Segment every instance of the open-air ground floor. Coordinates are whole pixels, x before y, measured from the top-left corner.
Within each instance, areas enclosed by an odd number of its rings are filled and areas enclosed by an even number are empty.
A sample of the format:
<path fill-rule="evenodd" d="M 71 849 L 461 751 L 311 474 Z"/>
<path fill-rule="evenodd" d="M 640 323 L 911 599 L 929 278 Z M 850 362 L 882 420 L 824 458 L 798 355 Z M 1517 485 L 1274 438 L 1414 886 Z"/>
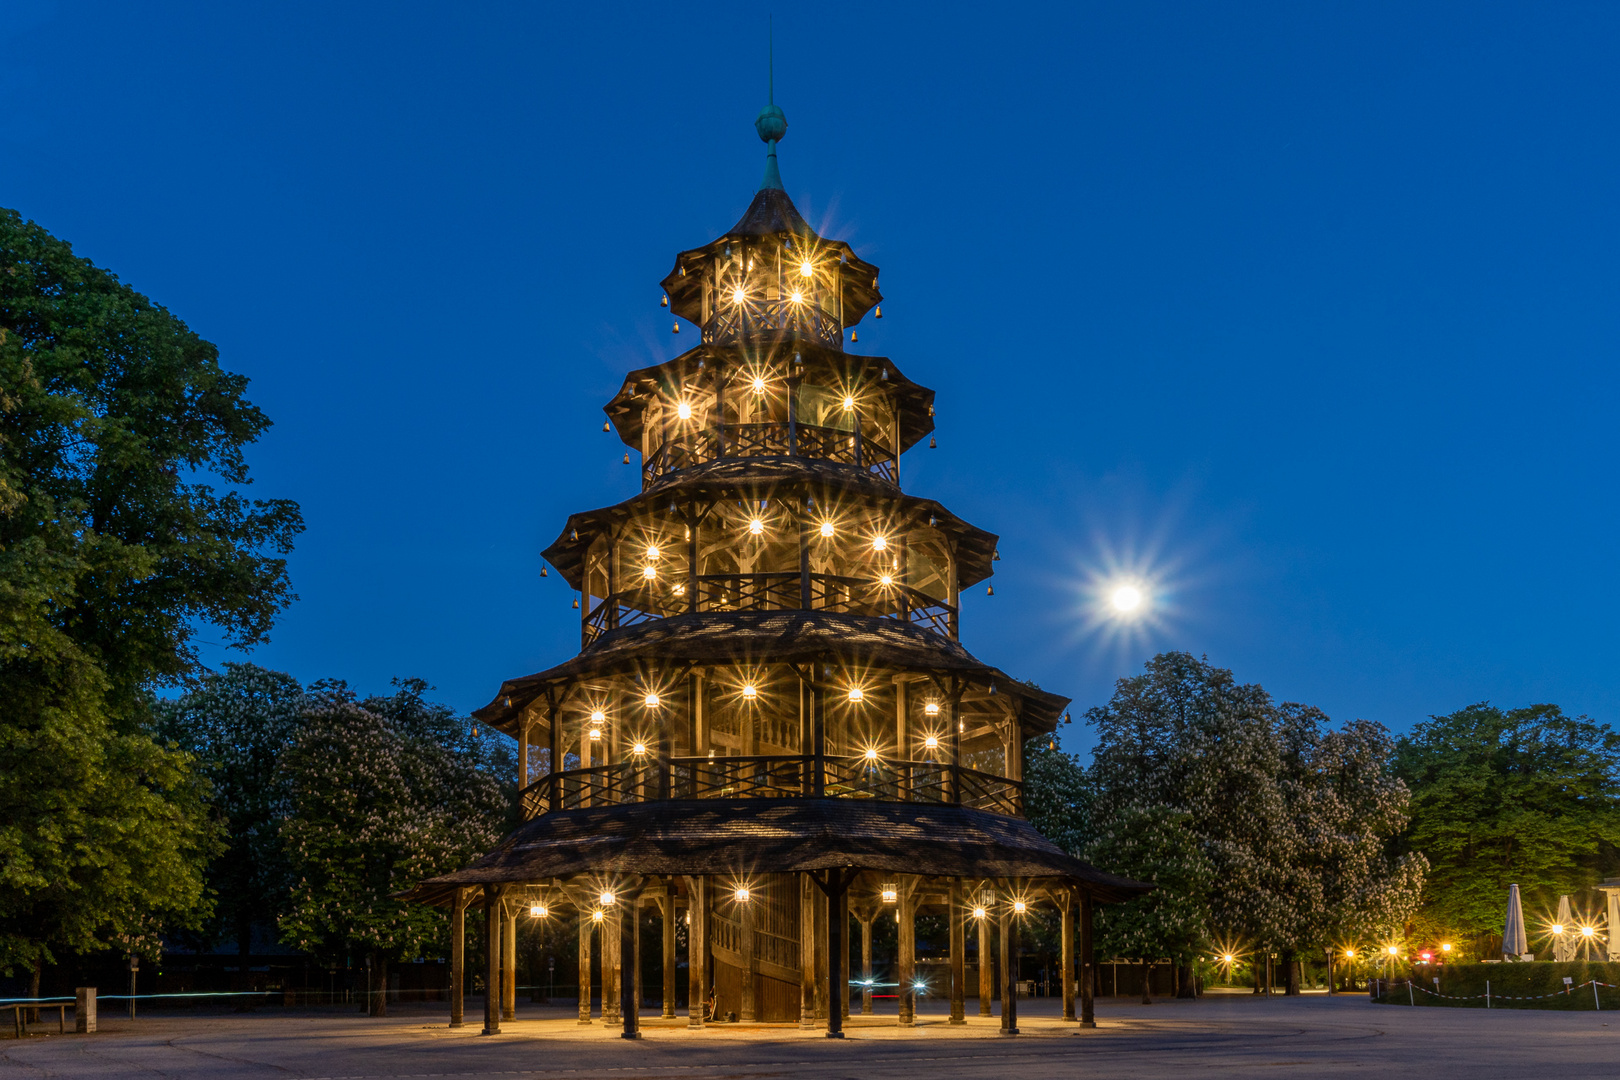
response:
<path fill-rule="evenodd" d="M 579 1025 L 573 1009 L 522 1004 L 499 1036 L 480 1036 L 476 1027 L 449 1029 L 441 1007 L 402 1005 L 378 1020 L 336 1011 L 267 1009 L 244 1015 L 157 1014 L 131 1021 L 103 1013 L 100 1033 L 0 1040 L 0 1078 L 69 1077 L 82 1080 L 164 1076 L 181 1080 L 350 1080 L 396 1078 L 702 1077 L 869 1078 L 1162 1078 L 1195 1069 L 1197 1075 L 1253 1075 L 1322 1077 L 1360 1075 L 1436 1078 L 1613 1077 L 1620 1061 L 1620 1014 L 1398 1008 L 1371 1004 L 1365 997 L 1264 998 L 1222 993 L 1194 1002 L 1166 1000 L 1150 1005 L 1100 998 L 1093 1031 L 1059 1019 L 1059 1002 L 1037 998 L 1020 1003 L 1020 1037 L 1000 1037 L 997 1021 L 970 1014 L 966 1026 L 949 1026 L 944 1008 L 924 1002 L 914 1028 L 898 1028 L 892 1016 L 852 1017 L 844 1041 L 795 1025 L 713 1025 L 700 1031 L 647 1013 L 641 1041 L 624 1041 L 615 1027 Z"/>

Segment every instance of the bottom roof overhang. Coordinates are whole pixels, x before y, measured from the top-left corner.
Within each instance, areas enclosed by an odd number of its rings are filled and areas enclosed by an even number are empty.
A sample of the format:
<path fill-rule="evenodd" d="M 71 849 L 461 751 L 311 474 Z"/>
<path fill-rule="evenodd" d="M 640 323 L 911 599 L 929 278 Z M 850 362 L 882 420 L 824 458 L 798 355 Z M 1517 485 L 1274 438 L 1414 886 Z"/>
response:
<path fill-rule="evenodd" d="M 442 907 L 451 903 L 458 889 L 495 884 L 538 883 L 581 875 L 707 875 L 728 876 L 851 868 L 938 877 L 1056 879 L 1085 888 L 1100 902 L 1120 902 L 1151 890 L 1155 886 L 1111 875 L 1067 854 L 1036 831 L 1027 820 L 962 807 L 832 798 L 804 799 L 676 800 L 554 812 L 530 821 L 509 835 L 496 849 L 467 868 L 425 881 L 401 897 Z"/>

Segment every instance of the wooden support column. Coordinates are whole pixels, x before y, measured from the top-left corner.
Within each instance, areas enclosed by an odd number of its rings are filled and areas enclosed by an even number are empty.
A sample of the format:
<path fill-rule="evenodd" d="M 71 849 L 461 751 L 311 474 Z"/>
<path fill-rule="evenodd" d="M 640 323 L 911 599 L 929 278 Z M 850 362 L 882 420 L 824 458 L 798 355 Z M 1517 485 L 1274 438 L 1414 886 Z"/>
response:
<path fill-rule="evenodd" d="M 978 924 L 978 982 L 979 1016 L 988 1017 L 993 1015 L 992 1004 L 995 994 L 995 963 L 992 951 L 992 909 L 987 905 L 980 905 L 976 896 L 972 906 L 985 906 L 986 914 L 976 920 Z"/>
<path fill-rule="evenodd" d="M 959 702 L 954 694 L 947 703 L 945 711 L 949 727 L 948 732 L 950 750 L 949 801 L 954 804 L 962 804 L 961 767 L 961 745 L 962 725 Z"/>
<path fill-rule="evenodd" d="M 949 912 L 948 916 L 951 982 L 949 1024 L 954 1025 L 965 1025 L 965 921 L 967 914 L 963 902 L 961 879 L 953 878 L 950 883 L 948 898 Z"/>
<path fill-rule="evenodd" d="M 861 1014 L 866 1015 L 873 1015 L 873 1001 L 872 984 L 873 980 L 872 945 L 874 916 L 858 916 L 861 926 L 862 980 L 863 981 Z"/>
<path fill-rule="evenodd" d="M 502 963 L 501 998 L 502 1020 L 515 1020 L 516 980 L 516 943 L 517 909 L 515 900 L 508 899 L 503 904 Z"/>
<path fill-rule="evenodd" d="M 754 902 L 752 898 L 747 902 L 734 902 L 738 909 L 740 928 L 739 948 L 743 966 L 740 997 L 739 1020 L 743 1022 L 755 1022 L 758 1018 L 758 1007 L 755 977 L 757 966 L 755 947 L 755 931 Z"/>
<path fill-rule="evenodd" d="M 452 900 L 451 921 L 450 1028 L 464 1027 L 465 957 L 465 910 L 470 898 L 470 889 L 457 888 Z"/>
<path fill-rule="evenodd" d="M 662 1018 L 672 1020 L 675 1016 L 677 963 L 676 958 L 676 921 L 678 916 L 674 883 L 672 878 L 660 903 L 662 938 Z"/>
<path fill-rule="evenodd" d="M 839 977 L 835 980 L 837 984 L 837 997 L 843 1019 L 847 1020 L 850 1014 L 849 997 L 849 973 L 851 969 L 849 958 L 851 945 L 850 918 L 847 889 L 841 894 L 839 903 L 842 949 L 842 953 L 839 966 Z"/>
<path fill-rule="evenodd" d="M 620 1020 L 620 997 L 621 951 L 619 947 L 623 919 L 624 901 L 619 897 L 613 905 L 606 907 L 599 937 L 599 944 L 602 956 L 600 967 L 601 983 L 602 1017 L 605 1025 L 617 1024 Z"/>
<path fill-rule="evenodd" d="M 688 877 L 688 957 L 689 989 L 688 1028 L 703 1028 L 708 987 L 708 881 L 703 876 Z"/>
<path fill-rule="evenodd" d="M 1076 1021 L 1075 936 L 1074 912 L 1075 900 L 1073 889 L 1061 889 L 1056 891 L 1062 905 L 1062 975 L 1063 1021 Z"/>
<path fill-rule="evenodd" d="M 1005 1035 L 1019 1035 L 1017 1023 L 1018 979 L 1018 932 L 1017 921 L 1009 901 L 1004 903 L 1000 921 L 1000 954 L 1002 973 L 1002 988 L 1001 1033 Z"/>
<path fill-rule="evenodd" d="M 592 936 L 595 925 L 591 910 L 584 904 L 579 904 L 578 949 L 578 1023 L 586 1026 L 592 1022 Z"/>
<path fill-rule="evenodd" d="M 800 875 L 800 889 L 801 995 L 799 1026 L 804 1029 L 814 1027 L 816 1023 L 816 984 L 818 977 L 814 939 L 816 899 L 820 893 L 809 871 Z"/>
<path fill-rule="evenodd" d="M 1080 1022 L 1082 1027 L 1095 1028 L 1094 997 L 1099 974 L 1095 960 L 1093 926 L 1093 899 L 1089 889 L 1082 889 L 1080 893 L 1080 959 L 1082 975 L 1081 983 Z"/>
<path fill-rule="evenodd" d="M 913 1027 L 915 1020 L 915 885 L 910 882 L 900 882 L 896 905 L 898 926 L 897 989 L 897 1027 Z"/>
<path fill-rule="evenodd" d="M 815 973 L 814 1015 L 817 1020 L 825 1020 L 828 1014 L 829 992 L 825 979 L 829 970 L 828 908 L 821 904 L 813 904 L 812 909 L 813 921 L 811 934 L 813 950 L 813 961 Z"/>
<path fill-rule="evenodd" d="M 826 883 L 818 882 L 824 891 L 826 900 L 827 954 L 828 959 L 827 978 L 827 993 L 830 998 L 836 995 L 840 986 L 846 987 L 844 995 L 847 999 L 847 986 L 843 969 L 845 947 L 842 939 L 847 889 L 857 875 L 855 870 L 829 869 L 826 873 Z M 843 1038 L 844 1010 L 838 1006 L 827 1009 L 827 1038 Z"/>
<path fill-rule="evenodd" d="M 642 1037 L 639 1028 L 639 1012 L 641 1000 L 640 959 L 640 908 L 644 881 L 621 895 L 615 907 L 621 911 L 617 952 L 621 964 L 619 1009 L 622 1019 L 621 1038 L 634 1040 Z"/>
<path fill-rule="evenodd" d="M 499 886 L 484 885 L 484 896 L 485 934 L 486 938 L 485 1021 L 482 1035 L 499 1035 L 501 1022 L 500 1005 L 500 971 L 502 912 Z"/>
<path fill-rule="evenodd" d="M 526 710 L 519 718 L 518 755 L 517 782 L 520 793 L 530 783 L 530 773 L 529 752 L 531 723 Z"/>

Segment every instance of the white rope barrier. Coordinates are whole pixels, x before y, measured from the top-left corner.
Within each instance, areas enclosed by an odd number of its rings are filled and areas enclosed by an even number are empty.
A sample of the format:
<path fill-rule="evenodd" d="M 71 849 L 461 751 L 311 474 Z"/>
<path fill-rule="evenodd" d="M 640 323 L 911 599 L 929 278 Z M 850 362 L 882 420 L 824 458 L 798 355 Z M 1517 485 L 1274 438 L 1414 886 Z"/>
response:
<path fill-rule="evenodd" d="M 1407 980 L 1409 995 L 1409 1003 L 1416 1003 L 1412 992 L 1419 990 L 1434 998 L 1456 1001 L 1486 1001 L 1488 1008 L 1493 1000 L 1526 1001 L 1535 1001 L 1573 994 L 1575 990 L 1590 985 L 1593 991 L 1595 1009 L 1601 1010 L 1598 994 L 1598 987 L 1613 988 L 1620 988 L 1620 984 L 1611 984 L 1595 979 L 1576 985 L 1572 984 L 1556 992 L 1540 995 L 1524 995 L 1520 996 L 1492 993 L 1487 981 L 1486 993 L 1479 995 L 1450 995 L 1418 985 L 1413 980 Z"/>

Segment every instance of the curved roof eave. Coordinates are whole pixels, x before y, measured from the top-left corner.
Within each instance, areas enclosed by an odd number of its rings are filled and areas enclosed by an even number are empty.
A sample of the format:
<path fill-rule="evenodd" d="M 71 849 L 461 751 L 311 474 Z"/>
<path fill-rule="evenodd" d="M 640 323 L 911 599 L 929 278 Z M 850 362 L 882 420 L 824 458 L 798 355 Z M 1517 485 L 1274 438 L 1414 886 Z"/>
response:
<path fill-rule="evenodd" d="M 1007 695 L 1029 736 L 1052 732 L 1070 701 L 1017 679 L 975 658 L 959 643 L 895 619 L 790 609 L 778 611 L 702 612 L 675 616 L 606 633 L 571 660 L 544 671 L 505 681 L 493 701 L 472 713 L 480 722 L 515 737 L 520 713 L 552 687 L 577 678 L 643 670 L 652 665 L 674 668 L 738 662 L 837 663 L 843 666 L 891 667 L 962 678 L 997 687 L 996 693 Z"/>

